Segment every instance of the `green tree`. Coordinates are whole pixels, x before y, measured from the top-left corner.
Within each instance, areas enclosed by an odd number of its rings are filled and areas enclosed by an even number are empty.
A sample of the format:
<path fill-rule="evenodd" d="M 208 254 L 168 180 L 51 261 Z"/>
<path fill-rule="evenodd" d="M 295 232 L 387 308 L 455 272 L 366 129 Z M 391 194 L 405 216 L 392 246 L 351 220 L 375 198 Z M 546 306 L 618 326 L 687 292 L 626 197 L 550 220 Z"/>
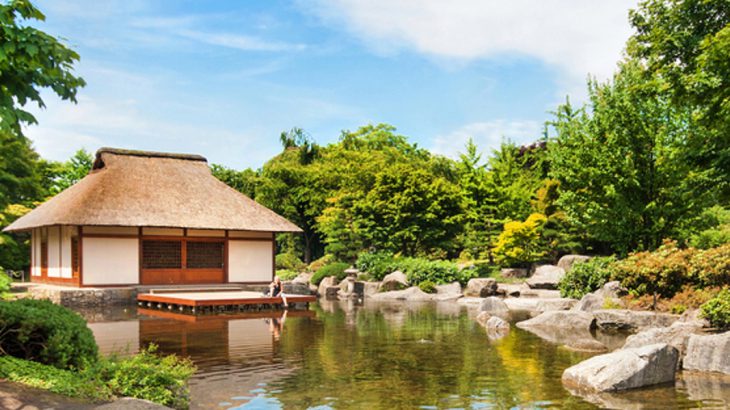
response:
<path fill-rule="evenodd" d="M 599 84 L 593 81 L 589 83 L 590 113 L 585 109 L 574 110 L 569 102 L 559 107 L 553 124 L 558 135 L 550 146 L 551 176 L 561 182 L 561 195 L 557 202 L 577 229 L 588 234 L 600 251 L 625 254 L 634 249 L 654 249 L 661 244 L 663 238 L 674 236 L 683 225 L 714 200 L 718 185 L 713 169 L 699 167 L 688 158 L 687 131 L 691 113 L 647 87 L 639 66 L 632 62 L 626 62 L 610 82 Z"/>
<path fill-rule="evenodd" d="M 237 171 L 219 164 L 211 164 L 211 171 L 214 176 L 234 189 L 255 200 L 255 192 L 259 177 L 258 172 L 248 168 L 241 171 Z"/>
<path fill-rule="evenodd" d="M 94 157 L 84 149 L 80 149 L 74 153 L 70 159 L 62 163 L 47 163 L 45 172 L 43 172 L 44 182 L 48 195 L 56 195 L 82 179 L 90 172 L 93 164 Z"/>

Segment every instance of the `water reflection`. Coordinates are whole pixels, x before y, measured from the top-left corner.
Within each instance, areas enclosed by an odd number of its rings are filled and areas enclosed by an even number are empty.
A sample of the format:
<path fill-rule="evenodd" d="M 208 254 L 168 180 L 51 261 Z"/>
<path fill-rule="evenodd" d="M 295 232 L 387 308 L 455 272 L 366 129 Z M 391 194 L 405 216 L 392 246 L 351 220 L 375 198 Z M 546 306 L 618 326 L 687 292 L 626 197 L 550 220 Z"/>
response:
<path fill-rule="evenodd" d="M 514 328 L 501 339 L 490 340 L 483 328 L 470 317 L 471 313 L 455 304 L 398 304 L 388 303 L 359 305 L 351 302 L 324 302 L 308 311 L 277 312 L 224 316 L 190 316 L 140 309 L 134 316 L 115 315 L 113 321 L 98 321 L 90 324 L 104 354 L 128 346 L 131 352 L 151 342 L 158 344 L 162 352 L 190 356 L 200 369 L 191 381 L 192 409 L 250 408 L 531 408 L 630 408 L 642 403 L 666 404 L 675 409 L 722 402 L 728 383 L 709 384 L 701 378 L 684 377 L 677 385 L 634 392 L 622 395 L 573 396 L 561 386 L 560 377 L 564 369 L 590 356 L 547 342 L 528 332 Z"/>

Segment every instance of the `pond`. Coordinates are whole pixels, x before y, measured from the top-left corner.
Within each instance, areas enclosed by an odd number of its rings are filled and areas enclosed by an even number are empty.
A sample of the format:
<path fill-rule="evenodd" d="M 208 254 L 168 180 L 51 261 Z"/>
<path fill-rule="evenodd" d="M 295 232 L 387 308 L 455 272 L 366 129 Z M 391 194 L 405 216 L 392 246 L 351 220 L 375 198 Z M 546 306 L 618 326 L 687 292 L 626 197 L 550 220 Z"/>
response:
<path fill-rule="evenodd" d="M 507 337 L 490 341 L 484 329 L 473 320 L 474 312 L 456 304 L 369 304 L 357 306 L 349 302 L 323 302 L 310 306 L 308 311 L 275 312 L 224 316 L 190 316 L 132 308 L 103 312 L 83 312 L 104 354 L 119 351 L 134 352 L 151 341 L 159 345 L 162 352 L 190 356 L 200 371 L 191 379 L 191 408 L 196 409 L 300 409 L 313 409 L 488 408 L 663 408 L 724 407 L 730 387 L 727 379 L 686 375 L 673 386 L 664 386 L 622 394 L 590 396 L 585 399 L 572 395 L 561 386 L 560 378 L 564 369 L 587 358 L 590 354 L 575 352 L 543 340 L 532 334 L 513 327 Z"/>

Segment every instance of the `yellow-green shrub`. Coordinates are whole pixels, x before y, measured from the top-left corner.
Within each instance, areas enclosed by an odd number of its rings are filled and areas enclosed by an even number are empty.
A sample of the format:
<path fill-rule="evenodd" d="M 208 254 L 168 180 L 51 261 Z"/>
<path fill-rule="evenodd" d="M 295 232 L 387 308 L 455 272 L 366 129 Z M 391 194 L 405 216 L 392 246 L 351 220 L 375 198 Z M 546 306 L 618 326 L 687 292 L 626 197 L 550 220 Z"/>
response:
<path fill-rule="evenodd" d="M 497 263 L 502 265 L 515 267 L 520 266 L 525 266 L 540 260 L 545 254 L 540 245 L 540 232 L 547 220 L 544 214 L 534 213 L 523 222 L 517 221 L 512 221 L 505 224 L 503 232 L 499 236 L 493 251 Z"/>

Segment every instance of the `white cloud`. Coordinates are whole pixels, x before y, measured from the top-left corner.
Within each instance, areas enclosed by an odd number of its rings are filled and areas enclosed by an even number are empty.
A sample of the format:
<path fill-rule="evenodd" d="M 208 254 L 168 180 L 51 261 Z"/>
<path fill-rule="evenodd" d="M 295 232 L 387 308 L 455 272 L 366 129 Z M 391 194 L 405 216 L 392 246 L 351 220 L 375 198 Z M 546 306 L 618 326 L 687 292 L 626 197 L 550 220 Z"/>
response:
<path fill-rule="evenodd" d="M 519 144 L 531 143 L 541 137 L 542 125 L 535 121 L 520 121 L 496 120 L 485 122 L 478 122 L 465 125 L 445 135 L 441 135 L 434 138 L 431 148 L 432 152 L 454 158 L 458 158 L 459 154 L 464 152 L 468 140 L 472 138 L 482 155 L 484 160 L 494 149 L 498 149 L 503 141 L 509 140 Z"/>
<path fill-rule="evenodd" d="M 631 32 L 628 20 L 628 10 L 637 5 L 637 0 L 468 0 L 454 1 L 432 0 L 372 0 L 367 2 L 355 0 L 319 0 L 315 12 L 327 22 L 346 27 L 378 52 L 389 53 L 406 47 L 433 57 L 465 62 L 481 58 L 491 58 L 513 54 L 534 57 L 559 70 L 563 78 L 559 79 L 564 90 L 573 91 L 576 82 L 583 86 L 589 73 L 605 80 L 613 73 L 625 43 Z"/>

